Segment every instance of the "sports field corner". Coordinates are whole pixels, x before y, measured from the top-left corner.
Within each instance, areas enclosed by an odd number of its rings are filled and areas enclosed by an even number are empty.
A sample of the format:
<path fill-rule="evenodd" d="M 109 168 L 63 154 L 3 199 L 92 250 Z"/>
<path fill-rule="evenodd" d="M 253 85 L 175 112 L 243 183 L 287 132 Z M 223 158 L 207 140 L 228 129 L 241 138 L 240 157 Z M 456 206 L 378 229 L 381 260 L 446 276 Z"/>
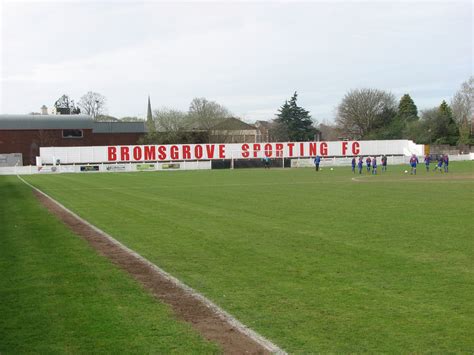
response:
<path fill-rule="evenodd" d="M 23 177 L 26 181 L 52 197 L 81 217 L 206 297 L 243 323 L 290 353 L 327 352 L 472 352 L 474 348 L 474 256 L 473 231 L 474 164 L 470 162 L 451 163 L 449 173 L 427 173 L 420 167 L 416 176 L 404 173 L 405 166 L 390 166 L 386 173 L 353 175 L 348 167 L 329 169 L 256 169 L 205 171 L 40 175 Z M 187 352 L 204 353 L 220 351 L 216 345 L 205 341 L 187 325 L 175 320 L 176 316 L 112 263 L 98 255 L 38 205 L 28 188 L 13 177 L 0 177 L 1 183 L 10 188 L 1 188 L 4 214 L 0 260 L 11 277 L 2 278 L 2 311 L 0 352 L 31 349 L 86 352 L 93 348 L 113 350 L 112 342 L 134 352 Z M 118 334 L 119 340 L 107 332 Z"/>

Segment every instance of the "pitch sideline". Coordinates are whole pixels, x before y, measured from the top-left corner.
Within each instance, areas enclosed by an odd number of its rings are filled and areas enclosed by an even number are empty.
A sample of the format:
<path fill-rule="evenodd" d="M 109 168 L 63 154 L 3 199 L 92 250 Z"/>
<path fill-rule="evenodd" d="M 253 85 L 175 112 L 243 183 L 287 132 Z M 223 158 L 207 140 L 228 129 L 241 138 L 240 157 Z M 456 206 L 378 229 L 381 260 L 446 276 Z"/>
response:
<path fill-rule="evenodd" d="M 203 304 L 222 320 L 230 326 L 237 329 L 241 333 L 262 347 L 266 351 L 277 354 L 287 354 L 285 351 L 264 337 L 242 323 L 201 294 L 196 291 L 145 258 L 136 252 L 126 246 L 108 234 L 79 216 L 51 197 L 22 178 L 21 176 L 17 175 L 18 179 L 65 212 L 93 230 L 108 241 L 126 253 L 147 266 L 188 295 Z"/>

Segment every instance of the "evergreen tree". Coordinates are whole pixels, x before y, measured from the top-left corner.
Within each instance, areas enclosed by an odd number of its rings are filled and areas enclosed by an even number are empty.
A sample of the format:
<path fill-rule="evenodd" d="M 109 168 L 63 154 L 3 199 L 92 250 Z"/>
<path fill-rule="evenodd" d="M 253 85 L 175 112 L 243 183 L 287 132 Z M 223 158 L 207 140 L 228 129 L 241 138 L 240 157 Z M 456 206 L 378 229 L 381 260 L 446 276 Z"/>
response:
<path fill-rule="evenodd" d="M 418 120 L 418 112 L 417 107 L 412 99 L 409 94 L 405 94 L 400 100 L 398 108 L 398 115 L 397 113 L 398 118 L 402 120 L 403 121 L 410 122 L 408 121 Z"/>
<path fill-rule="evenodd" d="M 297 105 L 297 92 L 295 92 L 291 99 L 281 106 L 275 122 L 279 127 L 278 131 L 280 132 L 280 139 L 292 141 L 306 141 L 314 139 L 314 134 L 316 133 L 316 129 L 314 128 L 312 119 L 308 111 Z"/>
<path fill-rule="evenodd" d="M 440 129 L 441 137 L 438 142 L 444 144 L 456 145 L 456 144 L 459 139 L 459 132 L 456 124 L 453 118 L 452 110 L 447 103 L 443 100 L 441 104 L 438 109 L 439 118 L 440 124 Z"/>

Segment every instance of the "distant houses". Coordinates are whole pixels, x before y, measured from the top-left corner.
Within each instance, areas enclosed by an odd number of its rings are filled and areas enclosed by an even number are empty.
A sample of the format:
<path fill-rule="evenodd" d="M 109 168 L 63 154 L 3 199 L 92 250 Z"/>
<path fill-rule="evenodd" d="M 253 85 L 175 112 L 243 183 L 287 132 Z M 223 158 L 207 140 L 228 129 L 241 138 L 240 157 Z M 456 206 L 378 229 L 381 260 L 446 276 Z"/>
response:
<path fill-rule="evenodd" d="M 43 105 L 38 113 L 31 113 L 27 115 L 0 115 L 0 154 L 21 154 L 24 165 L 35 165 L 40 147 L 46 147 L 124 145 L 134 145 L 144 141 L 144 139 L 150 131 L 152 116 L 150 100 L 148 97 L 147 120 L 130 122 L 121 121 L 109 116 L 101 116 L 94 120 L 90 115 L 78 114 L 65 114 L 55 108 L 49 115 L 47 107 Z M 258 121 L 254 124 L 247 123 L 235 117 L 230 117 L 217 120 L 205 127 L 197 121 L 187 121 L 183 128 L 187 141 L 180 141 L 179 135 L 173 144 L 186 143 L 254 143 L 274 141 L 272 134 L 272 122 L 264 121 Z M 166 134 L 166 132 L 156 132 L 157 135 Z"/>

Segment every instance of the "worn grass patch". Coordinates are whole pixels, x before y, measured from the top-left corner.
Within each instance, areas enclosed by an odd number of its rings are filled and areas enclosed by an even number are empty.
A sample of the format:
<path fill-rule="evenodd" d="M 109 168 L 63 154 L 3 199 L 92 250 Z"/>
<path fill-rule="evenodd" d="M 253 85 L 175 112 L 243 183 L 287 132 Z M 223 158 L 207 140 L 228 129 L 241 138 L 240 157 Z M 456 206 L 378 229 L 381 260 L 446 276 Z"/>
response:
<path fill-rule="evenodd" d="M 421 165 L 417 176 L 404 175 L 405 166 L 390 166 L 388 172 L 377 176 L 365 175 L 353 182 L 350 168 L 324 169 L 318 173 L 311 169 L 289 169 L 98 174 L 45 175 L 27 177 L 29 181 L 117 239 L 204 294 L 248 325 L 291 352 L 474 352 L 474 204 L 474 163 L 451 163 L 449 174 L 426 173 Z"/>

